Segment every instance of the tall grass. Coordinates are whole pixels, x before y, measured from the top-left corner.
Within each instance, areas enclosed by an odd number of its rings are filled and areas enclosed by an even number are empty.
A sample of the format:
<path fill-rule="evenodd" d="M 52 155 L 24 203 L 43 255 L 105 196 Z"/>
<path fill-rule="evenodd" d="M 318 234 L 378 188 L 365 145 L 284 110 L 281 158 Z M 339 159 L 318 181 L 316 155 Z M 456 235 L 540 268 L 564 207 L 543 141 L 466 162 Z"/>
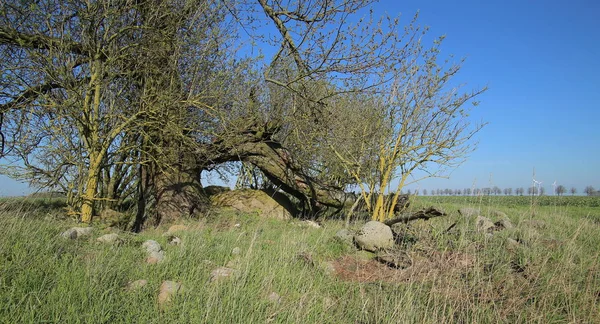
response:
<path fill-rule="evenodd" d="M 180 246 L 168 245 L 162 229 L 150 230 L 138 235 L 120 232 L 125 242 L 121 245 L 107 245 L 94 242 L 104 232 L 97 227 L 91 239 L 65 240 L 58 235 L 73 224 L 66 220 L 60 221 L 44 219 L 45 209 L 0 211 L 0 322 L 9 323 L 352 323 L 534 322 L 543 323 L 576 322 L 588 323 L 600 322 L 600 225 L 590 215 L 599 213 L 597 208 L 585 207 L 539 206 L 534 223 L 527 206 L 505 206 L 501 203 L 489 201 L 438 202 L 429 200 L 417 200 L 414 208 L 435 203 L 450 212 L 450 216 L 413 223 L 407 230 L 416 240 L 408 249 L 413 256 L 414 268 L 421 267 L 423 271 L 405 280 L 348 281 L 328 272 L 327 262 L 346 256 L 359 259 L 362 254 L 333 240 L 334 233 L 344 226 L 343 221 L 326 221 L 321 229 L 300 226 L 298 221 L 286 222 L 262 219 L 255 215 L 224 212 L 198 222 L 189 222 L 190 229 L 178 233 L 184 243 Z M 474 231 L 471 221 L 460 217 L 454 210 L 463 206 L 479 207 L 486 215 L 497 209 L 506 212 L 517 227 L 497 233 L 491 238 Z M 159 307 L 157 301 L 159 286 L 163 280 L 181 281 L 185 290 L 166 307 Z M 146 265 L 141 243 L 148 238 L 158 240 L 166 251 L 166 261 L 155 265 Z M 233 278 L 211 282 L 210 273 L 214 269 L 232 262 L 237 271 Z M 127 282 L 146 278 L 150 284 L 134 292 L 124 289 Z M 446 261 L 451 254 L 469 260 L 463 267 Z M 516 247 L 508 246 L 506 240 L 509 236 L 522 242 Z M 279 303 L 267 298 L 273 291 L 282 297 Z M 237 257 L 230 252 L 237 246 L 243 252 Z M 313 262 L 308 262 L 298 254 L 309 255 Z M 455 222 L 454 231 L 446 231 Z"/>

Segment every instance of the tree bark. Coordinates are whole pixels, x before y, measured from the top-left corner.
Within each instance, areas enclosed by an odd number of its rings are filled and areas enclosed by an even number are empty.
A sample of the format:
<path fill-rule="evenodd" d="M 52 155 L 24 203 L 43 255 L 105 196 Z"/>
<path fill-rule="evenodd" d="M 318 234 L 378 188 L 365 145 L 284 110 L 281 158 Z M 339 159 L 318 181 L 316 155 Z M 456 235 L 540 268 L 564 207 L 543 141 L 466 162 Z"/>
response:
<path fill-rule="evenodd" d="M 154 182 L 156 198 L 155 213 L 152 225 L 157 226 L 162 223 L 172 223 L 182 217 L 187 217 L 191 216 L 196 212 L 203 210 L 208 204 L 208 200 L 202 189 L 199 170 L 195 169 L 185 169 L 180 166 L 169 170 L 161 172 L 154 177 Z"/>

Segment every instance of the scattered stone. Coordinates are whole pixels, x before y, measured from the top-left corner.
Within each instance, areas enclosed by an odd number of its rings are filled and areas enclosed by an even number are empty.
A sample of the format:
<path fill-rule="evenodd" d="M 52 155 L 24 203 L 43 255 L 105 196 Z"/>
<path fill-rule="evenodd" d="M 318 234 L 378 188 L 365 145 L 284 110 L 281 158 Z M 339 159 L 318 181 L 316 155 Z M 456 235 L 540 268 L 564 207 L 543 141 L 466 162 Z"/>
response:
<path fill-rule="evenodd" d="M 393 268 L 400 269 L 404 269 L 408 268 L 412 266 L 412 260 L 406 252 L 402 251 L 394 251 L 390 252 L 386 252 L 378 253 L 374 260 L 376 260 L 389 266 Z"/>
<path fill-rule="evenodd" d="M 154 240 L 146 240 L 142 245 L 143 249 L 144 247 L 148 253 L 162 251 L 162 248 L 159 243 Z"/>
<path fill-rule="evenodd" d="M 101 236 L 97 238 L 97 241 L 103 243 L 112 244 L 118 241 L 119 239 L 119 238 L 118 234 L 114 233 L 109 233 L 111 234 L 106 234 Z"/>
<path fill-rule="evenodd" d="M 164 251 L 153 251 L 151 252 L 150 252 L 146 261 L 149 264 L 155 264 L 159 263 L 163 261 L 165 257 Z"/>
<path fill-rule="evenodd" d="M 241 253 L 241 249 L 238 247 L 234 247 L 232 250 L 231 254 L 234 255 L 240 255 Z"/>
<path fill-rule="evenodd" d="M 182 292 L 184 288 L 180 282 L 170 281 L 165 281 L 161 284 L 158 299 L 159 306 L 163 306 L 170 302 L 174 296 Z"/>
<path fill-rule="evenodd" d="M 168 230 L 166 233 L 171 234 L 175 233 L 175 232 L 188 230 L 188 226 L 182 225 L 172 225 Z"/>
<path fill-rule="evenodd" d="M 275 292 L 271 292 L 267 297 L 268 300 L 273 303 L 279 304 L 281 301 L 281 296 Z"/>
<path fill-rule="evenodd" d="M 512 223 L 511 223 L 509 219 L 502 219 L 494 223 L 495 227 L 495 230 L 498 230 L 511 229 L 514 227 Z"/>
<path fill-rule="evenodd" d="M 132 282 L 129 282 L 126 287 L 126 290 L 131 291 L 137 290 L 142 288 L 147 285 L 148 281 L 144 279 L 139 279 L 141 280 L 136 280 Z"/>
<path fill-rule="evenodd" d="M 175 236 L 172 236 L 168 238 L 168 244 L 177 246 L 180 245 L 181 245 L 182 241 L 179 237 Z"/>
<path fill-rule="evenodd" d="M 232 268 L 226 267 L 220 267 L 216 269 L 215 269 L 211 272 L 210 279 L 211 282 L 213 282 L 226 278 L 230 277 L 234 274 L 236 270 Z"/>
<path fill-rule="evenodd" d="M 93 228 L 91 227 L 73 227 L 62 233 L 61 236 L 65 238 L 72 239 L 82 238 L 88 236 L 92 234 Z"/>
<path fill-rule="evenodd" d="M 480 214 L 480 209 L 465 207 L 467 208 L 460 208 L 458 211 L 461 215 L 468 218 L 471 217 L 479 216 Z"/>
<path fill-rule="evenodd" d="M 488 232 L 492 231 L 495 225 L 494 224 L 491 220 L 485 217 L 481 216 L 477 216 L 475 223 L 476 229 L 479 232 Z"/>
<path fill-rule="evenodd" d="M 380 222 L 374 221 L 370 221 L 363 225 L 354 237 L 354 240 L 360 249 L 374 252 L 380 249 L 384 249 L 391 248 L 394 244 L 394 240 L 392 231 L 390 227 Z"/>
<path fill-rule="evenodd" d="M 301 223 L 309 227 L 317 228 L 321 228 L 321 224 L 320 226 L 317 222 L 310 220 L 306 220 Z"/>
<path fill-rule="evenodd" d="M 240 223 L 237 223 L 233 226 L 237 228 L 241 227 L 241 224 Z"/>
<path fill-rule="evenodd" d="M 357 260 L 369 261 L 375 258 L 376 254 L 373 253 L 365 250 L 358 250 L 354 255 Z"/>

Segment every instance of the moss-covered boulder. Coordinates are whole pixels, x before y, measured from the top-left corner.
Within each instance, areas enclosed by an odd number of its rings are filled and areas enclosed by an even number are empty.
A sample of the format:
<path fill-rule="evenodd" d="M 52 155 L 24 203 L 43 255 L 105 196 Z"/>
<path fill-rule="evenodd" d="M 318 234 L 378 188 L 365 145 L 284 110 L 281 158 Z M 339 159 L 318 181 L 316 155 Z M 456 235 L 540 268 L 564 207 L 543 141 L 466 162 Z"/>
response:
<path fill-rule="evenodd" d="M 211 202 L 214 207 L 226 207 L 233 208 L 242 212 L 249 213 L 257 212 L 263 217 L 286 220 L 291 218 L 294 208 L 285 202 L 278 202 L 270 195 L 263 191 L 259 190 L 244 189 L 242 190 L 235 190 L 223 192 L 211 196 Z"/>

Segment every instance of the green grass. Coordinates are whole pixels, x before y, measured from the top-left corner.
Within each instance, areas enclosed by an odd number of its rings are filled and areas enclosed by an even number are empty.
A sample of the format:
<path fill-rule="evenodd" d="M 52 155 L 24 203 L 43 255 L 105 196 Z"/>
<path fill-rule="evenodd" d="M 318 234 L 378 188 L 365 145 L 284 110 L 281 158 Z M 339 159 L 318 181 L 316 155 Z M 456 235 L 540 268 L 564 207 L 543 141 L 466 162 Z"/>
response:
<path fill-rule="evenodd" d="M 49 219 L 47 206 L 0 209 L 0 323 L 343 323 L 429 323 L 452 322 L 486 323 L 491 322 L 520 323 L 596 323 L 600 322 L 600 208 L 592 206 L 511 204 L 500 199 L 441 199 L 437 197 L 418 197 L 412 208 L 429 205 L 442 206 L 450 216 L 412 223 L 407 230 L 413 239 L 408 249 L 414 256 L 415 269 L 424 261 L 430 266 L 414 277 L 401 281 L 378 280 L 367 282 L 348 281 L 328 273 L 323 263 L 346 256 L 359 258 L 359 253 L 331 239 L 344 222 L 340 220 L 325 221 L 322 229 L 299 226 L 297 221 L 286 222 L 262 219 L 258 216 L 226 212 L 214 214 L 198 222 L 188 221 L 189 230 L 178 233 L 183 242 L 182 246 L 167 245 L 162 229 L 150 230 L 138 235 L 121 233 L 126 242 L 118 246 L 98 244 L 94 239 L 105 232 L 98 227 L 90 239 L 70 241 L 60 238 L 59 233 L 74 225 L 68 220 Z M 497 209 L 508 214 L 516 228 L 496 233 L 491 239 L 473 230 L 472 222 L 459 216 L 455 210 L 460 207 L 479 207 L 485 215 Z M 157 293 L 163 280 L 182 281 L 185 291 L 164 308 L 157 307 Z M 235 246 L 242 250 L 236 265 L 238 272 L 233 278 L 213 283 L 209 281 L 211 270 L 236 258 L 230 253 Z M 156 239 L 166 251 L 167 260 L 159 264 L 147 266 L 141 244 L 146 239 Z M 467 256 L 471 262 L 463 267 L 444 261 L 443 255 Z M 150 283 L 139 291 L 124 290 L 127 282 L 146 278 Z M 508 237 L 518 239 L 523 243 L 512 250 L 505 244 Z M 273 291 L 282 297 L 280 304 L 271 302 L 266 297 Z M 301 260 L 298 253 L 311 254 L 314 266 Z M 454 230 L 446 231 L 455 222 Z"/>

